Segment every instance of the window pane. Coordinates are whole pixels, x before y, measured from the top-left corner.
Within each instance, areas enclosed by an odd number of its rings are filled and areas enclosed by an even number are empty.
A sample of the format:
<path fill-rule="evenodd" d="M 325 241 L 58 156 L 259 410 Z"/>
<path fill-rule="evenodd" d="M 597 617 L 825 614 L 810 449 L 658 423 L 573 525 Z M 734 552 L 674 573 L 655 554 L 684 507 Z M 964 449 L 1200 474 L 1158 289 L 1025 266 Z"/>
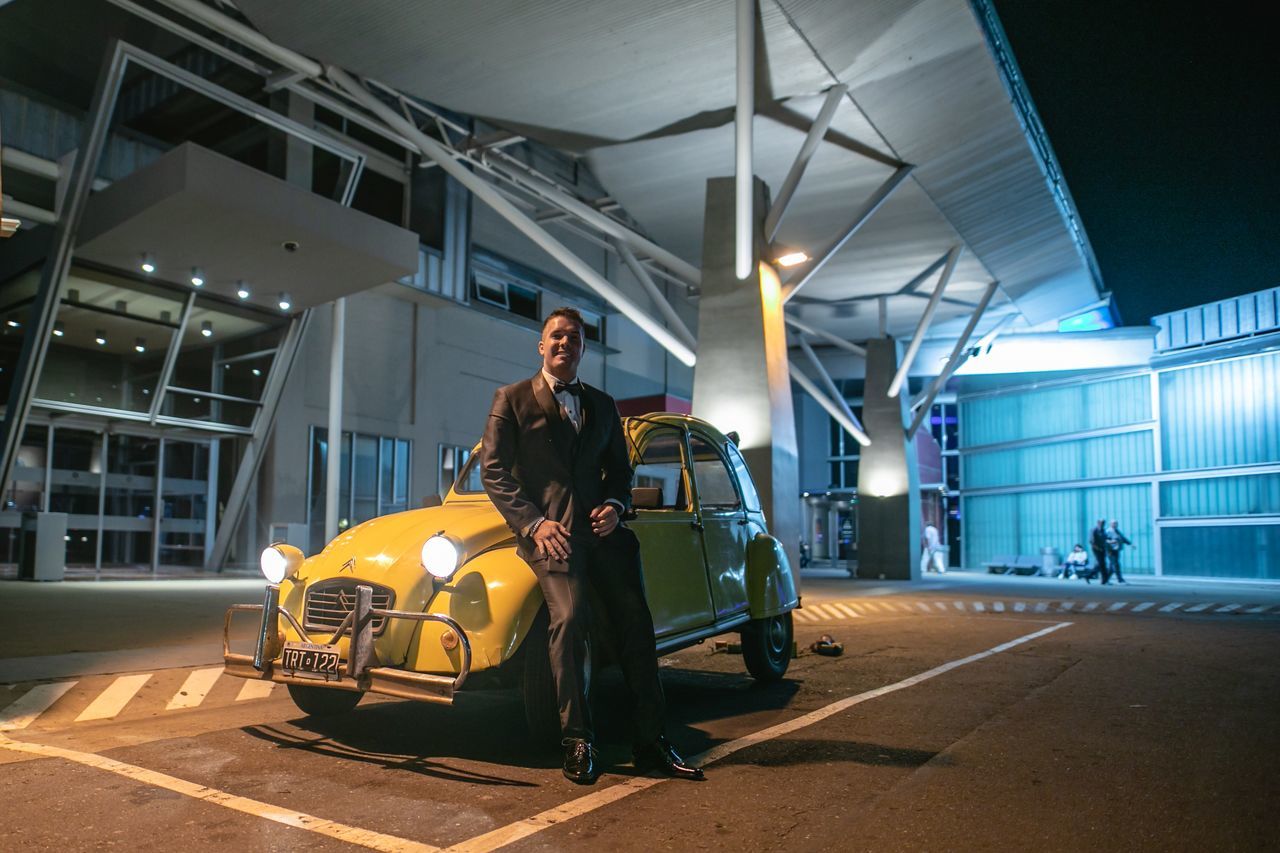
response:
<path fill-rule="evenodd" d="M 354 470 L 355 482 L 353 510 L 354 514 L 353 525 L 375 517 L 377 513 L 377 464 L 378 438 L 358 434 L 355 439 L 355 449 Z"/>
<path fill-rule="evenodd" d="M 395 478 L 394 502 L 402 507 L 407 507 L 409 489 L 410 467 L 410 440 L 396 439 Z"/>
<path fill-rule="evenodd" d="M 693 453 L 695 481 L 697 485 L 699 499 L 703 508 L 736 509 L 740 507 L 740 502 L 734 486 L 732 476 L 719 454 L 711 444 L 696 436 L 691 436 L 691 448 Z"/>
<path fill-rule="evenodd" d="M 636 466 L 633 485 L 639 487 L 656 487 L 661 489 L 660 507 L 665 509 L 688 510 L 688 501 L 683 473 L 682 452 L 683 432 L 673 429 L 661 429 L 649 433 L 640 454 L 641 462 Z"/>
<path fill-rule="evenodd" d="M 744 459 L 736 446 L 730 445 L 728 449 L 731 462 L 737 475 L 738 482 L 743 494 L 744 501 L 748 510 L 753 511 L 760 511 L 760 502 L 748 468 Z"/>
<path fill-rule="evenodd" d="M 382 438 L 380 442 L 379 461 L 380 483 L 380 499 L 384 513 L 394 502 L 395 448 L 395 440 L 390 438 Z"/>

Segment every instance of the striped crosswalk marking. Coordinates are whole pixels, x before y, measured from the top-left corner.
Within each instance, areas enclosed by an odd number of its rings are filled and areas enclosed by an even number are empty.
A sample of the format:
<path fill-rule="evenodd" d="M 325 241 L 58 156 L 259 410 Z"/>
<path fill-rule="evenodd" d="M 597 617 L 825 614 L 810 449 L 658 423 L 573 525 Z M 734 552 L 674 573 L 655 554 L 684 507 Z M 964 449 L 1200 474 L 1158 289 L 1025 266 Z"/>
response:
<path fill-rule="evenodd" d="M 1263 612 L 1267 609 L 1267 605 L 1261 605 L 1249 608 L 1244 611 L 1246 613 L 1254 614 Z"/>
<path fill-rule="evenodd" d="M 952 602 L 956 610 L 965 611 L 965 603 L 961 601 L 954 601 Z"/>
<path fill-rule="evenodd" d="M 188 676 L 179 690 L 170 700 L 166 706 L 166 710 L 171 710 L 196 707 L 202 703 L 222 673 L 223 668 L 219 666 L 194 670 Z"/>
<path fill-rule="evenodd" d="M 1142 612 L 1156 605 L 1156 602 L 1143 602 L 1136 605 L 1132 608 L 1132 612 Z"/>
<path fill-rule="evenodd" d="M 1037 602 L 1034 608 L 1035 612 L 1040 613 L 1046 612 L 1048 608 L 1048 604 L 1044 602 Z"/>
<path fill-rule="evenodd" d="M 879 611 L 879 607 L 874 603 L 866 601 L 860 601 L 858 604 L 859 609 L 868 612 L 873 613 Z"/>
<path fill-rule="evenodd" d="M 1175 602 L 1160 607 L 1158 612 L 1165 613 L 1173 612 L 1182 606 L 1180 602 Z"/>
<path fill-rule="evenodd" d="M 834 603 L 832 607 L 844 614 L 848 618 L 861 618 L 861 615 L 850 607 L 841 603 Z"/>
<path fill-rule="evenodd" d="M 985 612 L 985 607 L 984 603 L 979 601 L 980 602 L 973 602 L 973 609 L 977 612 Z"/>
<path fill-rule="evenodd" d="M 242 701 L 268 697 L 275 686 L 275 682 L 256 680 L 247 680 L 236 697 L 236 701 Z M 800 611 L 794 611 L 796 614 Z"/>
<path fill-rule="evenodd" d="M 936 609 L 944 612 L 947 608 L 945 602 L 933 602 Z"/>
<path fill-rule="evenodd" d="M 932 612 L 927 604 L 923 602 L 916 602 L 917 608 L 926 613 Z"/>
<path fill-rule="evenodd" d="M 1003 602 L 998 601 L 993 603 L 993 609 L 997 612 L 1005 612 L 1005 606 Z"/>
<path fill-rule="evenodd" d="M 1216 609 L 1214 612 L 1219 613 L 1227 613 L 1232 612 L 1242 607 L 1242 605 L 1237 603 L 1233 603 L 1222 606 Z"/>
<path fill-rule="evenodd" d="M 0 712 L 0 731 L 12 731 L 25 728 L 37 717 L 51 706 L 78 682 L 66 681 L 36 685 Z"/>
<path fill-rule="evenodd" d="M 807 609 L 797 609 L 792 611 L 793 618 L 798 621 L 807 622 L 816 621 L 816 617 L 809 613 Z"/>
<path fill-rule="evenodd" d="M 828 619 L 836 619 L 840 618 L 840 613 L 829 605 L 823 604 L 815 604 L 813 607 L 814 611 L 820 615 Z"/>
<path fill-rule="evenodd" d="M 108 689 L 104 691 L 76 718 L 75 722 L 114 718 L 137 693 L 153 674 L 147 673 L 138 675 L 124 676 L 117 678 Z"/>
<path fill-rule="evenodd" d="M 1183 611 L 1187 613 L 1197 613 L 1205 610 L 1214 605 L 1210 603 L 1202 603 L 1187 608 Z"/>
<path fill-rule="evenodd" d="M 1128 602 L 1123 601 L 1114 603 L 1108 608 L 1108 611 L 1112 612 L 1120 610 L 1127 606 Z"/>
<path fill-rule="evenodd" d="M 1020 601 L 1013 604 L 1013 608 L 1015 612 L 1024 612 L 1026 608 L 1025 603 Z"/>
<path fill-rule="evenodd" d="M 1059 602 L 1059 612 L 1068 612 L 1072 610 L 1074 606 L 1074 602 L 1070 601 Z"/>
<path fill-rule="evenodd" d="M 1098 607 L 1099 603 L 1095 601 L 1096 602 L 1089 602 L 1082 608 L 1082 612 L 1089 612 L 1094 610 Z"/>

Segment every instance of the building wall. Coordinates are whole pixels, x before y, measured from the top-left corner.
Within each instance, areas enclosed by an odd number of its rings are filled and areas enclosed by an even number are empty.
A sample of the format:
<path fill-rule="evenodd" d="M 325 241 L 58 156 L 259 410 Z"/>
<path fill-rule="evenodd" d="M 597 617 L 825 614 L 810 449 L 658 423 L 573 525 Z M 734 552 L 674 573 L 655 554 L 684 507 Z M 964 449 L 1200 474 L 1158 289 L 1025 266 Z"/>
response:
<path fill-rule="evenodd" d="M 964 563 L 973 568 L 1004 554 L 1037 555 L 1044 546 L 1067 552 L 1074 543 L 1087 544 L 1088 530 L 1100 518 L 1115 519 L 1134 544 L 1122 554 L 1125 573 L 1280 580 L 1280 408 L 1274 404 L 1274 389 L 1280 386 L 1280 353 L 1267 351 L 1218 361 L 1206 350 L 1200 363 L 1173 365 L 1121 376 L 1086 378 L 1038 387 L 1019 387 L 960 398 Z"/>

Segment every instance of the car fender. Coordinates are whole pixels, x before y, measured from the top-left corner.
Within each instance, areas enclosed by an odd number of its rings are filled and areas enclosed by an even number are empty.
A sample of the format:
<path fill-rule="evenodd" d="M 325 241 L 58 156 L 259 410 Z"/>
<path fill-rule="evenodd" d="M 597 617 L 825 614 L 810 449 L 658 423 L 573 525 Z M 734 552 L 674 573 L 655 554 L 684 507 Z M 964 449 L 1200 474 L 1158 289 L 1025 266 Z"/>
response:
<path fill-rule="evenodd" d="M 747 545 L 747 590 L 750 616 L 754 619 L 764 618 L 791 610 L 798 604 L 797 588 L 789 560 L 781 543 L 775 538 L 765 533 L 757 533 Z"/>
<path fill-rule="evenodd" d="M 480 554 L 468 561 L 448 582 L 440 584 L 426 611 L 450 616 L 465 631 L 472 648 L 473 660 L 472 671 L 493 668 L 510 659 L 520 647 L 544 601 L 537 579 L 529 565 L 517 555 L 513 547 L 498 547 Z M 458 665 L 457 649 L 447 652 L 440 641 L 446 627 L 439 623 L 423 623 L 409 656 L 410 668 L 416 671 L 437 673 L 455 671 Z"/>

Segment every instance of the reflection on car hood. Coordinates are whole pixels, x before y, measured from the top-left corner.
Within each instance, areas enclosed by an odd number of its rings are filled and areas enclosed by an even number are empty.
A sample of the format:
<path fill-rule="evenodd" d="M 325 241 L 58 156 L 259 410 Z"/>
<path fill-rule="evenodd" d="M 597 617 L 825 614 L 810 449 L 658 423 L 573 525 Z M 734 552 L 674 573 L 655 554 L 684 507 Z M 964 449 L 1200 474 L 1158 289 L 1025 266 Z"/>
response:
<path fill-rule="evenodd" d="M 379 517 L 363 523 L 342 533 L 329 543 L 324 550 L 307 561 L 311 573 L 323 576 L 335 574 L 343 570 L 355 576 L 374 577 L 402 560 L 411 559 L 416 564 L 421 547 L 426 540 L 437 533 L 446 533 L 461 544 L 467 558 L 507 541 L 513 540 L 513 535 L 496 509 L 487 502 L 466 502 L 413 510 Z"/>

